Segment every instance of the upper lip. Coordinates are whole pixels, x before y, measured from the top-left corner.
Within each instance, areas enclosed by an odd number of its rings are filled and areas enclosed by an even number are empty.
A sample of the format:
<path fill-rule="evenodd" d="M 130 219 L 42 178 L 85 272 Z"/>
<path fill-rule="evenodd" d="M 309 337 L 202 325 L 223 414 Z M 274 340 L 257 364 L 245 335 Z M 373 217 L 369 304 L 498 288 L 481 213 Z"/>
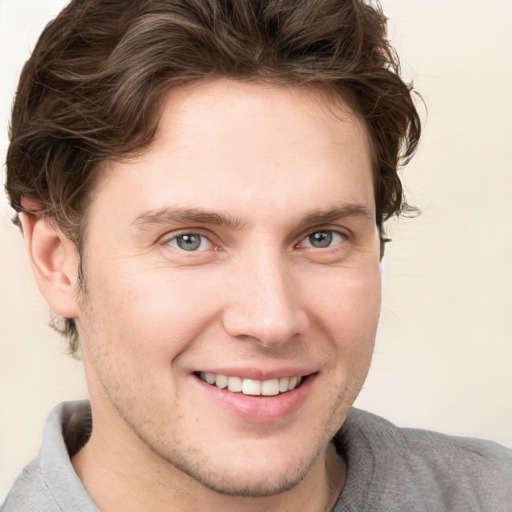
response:
<path fill-rule="evenodd" d="M 262 381 L 282 378 L 285 377 L 305 377 L 318 371 L 314 368 L 302 366 L 284 366 L 276 368 L 265 368 L 245 367 L 231 367 L 227 368 L 213 367 L 206 367 L 194 371 L 194 373 L 200 373 L 200 372 L 224 375 L 230 377 L 238 377 Z"/>

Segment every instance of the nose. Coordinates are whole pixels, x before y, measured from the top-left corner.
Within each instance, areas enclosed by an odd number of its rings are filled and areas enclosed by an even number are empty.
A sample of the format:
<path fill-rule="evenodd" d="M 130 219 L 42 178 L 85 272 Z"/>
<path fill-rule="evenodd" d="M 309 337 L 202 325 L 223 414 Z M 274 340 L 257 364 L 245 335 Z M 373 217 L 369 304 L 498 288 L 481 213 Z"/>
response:
<path fill-rule="evenodd" d="M 229 299 L 223 314 L 223 321 L 226 332 L 233 337 L 250 338 L 269 348 L 284 344 L 296 335 L 301 334 L 307 331 L 309 324 L 308 316 L 302 304 L 300 291 L 293 276 L 293 269 L 281 258 L 260 254 L 251 255 L 232 272 L 229 281 L 230 288 L 228 292 Z"/>

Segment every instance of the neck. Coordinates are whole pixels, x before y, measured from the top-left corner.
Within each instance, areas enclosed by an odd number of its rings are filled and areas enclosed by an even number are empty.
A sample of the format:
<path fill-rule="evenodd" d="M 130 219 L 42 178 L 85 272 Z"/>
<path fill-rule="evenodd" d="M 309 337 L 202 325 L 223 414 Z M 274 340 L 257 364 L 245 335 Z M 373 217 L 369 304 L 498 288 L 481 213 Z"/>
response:
<path fill-rule="evenodd" d="M 178 512 L 191 512 L 207 510 L 227 512 L 243 510 L 249 512 L 256 512 L 272 510 L 277 512 L 328 511 L 332 509 L 345 482 L 346 468 L 341 458 L 336 452 L 334 446 L 330 445 L 319 456 L 302 482 L 290 490 L 274 496 L 258 497 L 244 497 L 225 495 L 207 488 L 152 452 L 126 425 L 127 432 L 114 432 L 110 430 L 106 436 L 99 429 L 95 428 L 88 443 L 73 457 L 72 462 L 76 472 L 99 509 L 105 512 L 120 510 L 127 512 L 149 510 L 156 512 L 172 510 Z M 124 442 L 117 443 L 118 438 Z"/>

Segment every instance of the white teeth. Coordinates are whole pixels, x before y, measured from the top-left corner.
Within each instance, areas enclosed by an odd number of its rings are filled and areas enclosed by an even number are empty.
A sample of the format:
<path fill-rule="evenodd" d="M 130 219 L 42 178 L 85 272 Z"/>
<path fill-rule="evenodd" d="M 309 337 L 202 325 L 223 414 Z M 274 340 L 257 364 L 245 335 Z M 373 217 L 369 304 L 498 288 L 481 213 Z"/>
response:
<path fill-rule="evenodd" d="M 246 395 L 257 396 L 274 396 L 295 389 L 302 381 L 302 377 L 283 377 L 279 379 L 273 379 L 262 381 L 251 379 L 244 379 L 234 376 L 228 376 L 221 374 L 216 374 L 204 372 L 199 372 L 200 379 L 220 389 L 227 389 L 232 392 L 240 392 Z"/>
<path fill-rule="evenodd" d="M 205 381 L 210 384 L 215 384 L 216 379 L 215 374 L 210 373 L 206 373 L 205 376 Z"/>
<path fill-rule="evenodd" d="M 261 382 L 261 395 L 267 396 L 271 396 L 278 395 L 279 393 L 279 379 L 271 379 L 273 380 L 268 380 Z"/>
<path fill-rule="evenodd" d="M 249 379 L 244 379 L 242 383 L 242 393 L 246 395 L 252 395 L 256 396 L 261 394 L 261 381 Z"/>
<path fill-rule="evenodd" d="M 228 385 L 228 377 L 224 375 L 219 375 L 221 374 L 215 376 L 215 383 L 218 388 L 223 389 L 227 387 Z"/>
<path fill-rule="evenodd" d="M 238 377 L 229 377 L 228 382 L 228 387 L 229 391 L 234 392 L 241 392 L 242 390 L 242 379 Z"/>

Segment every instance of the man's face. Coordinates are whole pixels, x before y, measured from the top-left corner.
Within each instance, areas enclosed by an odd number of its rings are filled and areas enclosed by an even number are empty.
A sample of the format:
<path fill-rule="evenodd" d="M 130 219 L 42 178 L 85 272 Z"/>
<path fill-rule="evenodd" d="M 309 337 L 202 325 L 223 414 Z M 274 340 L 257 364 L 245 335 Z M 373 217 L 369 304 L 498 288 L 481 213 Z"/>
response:
<path fill-rule="evenodd" d="M 329 106 L 322 93 L 304 89 L 289 89 L 220 80 L 172 91 L 166 98 L 156 142 L 138 158 L 108 163 L 89 212 L 84 254 L 86 287 L 77 321 L 92 403 L 95 436 L 107 438 L 109 449 L 129 450 L 142 466 L 180 471 L 211 488 L 230 494 L 269 495 L 297 484 L 315 464 L 321 463 L 327 443 L 342 423 L 365 378 L 371 358 L 380 305 L 379 239 L 376 227 L 370 152 L 363 125 L 347 108 Z"/>

